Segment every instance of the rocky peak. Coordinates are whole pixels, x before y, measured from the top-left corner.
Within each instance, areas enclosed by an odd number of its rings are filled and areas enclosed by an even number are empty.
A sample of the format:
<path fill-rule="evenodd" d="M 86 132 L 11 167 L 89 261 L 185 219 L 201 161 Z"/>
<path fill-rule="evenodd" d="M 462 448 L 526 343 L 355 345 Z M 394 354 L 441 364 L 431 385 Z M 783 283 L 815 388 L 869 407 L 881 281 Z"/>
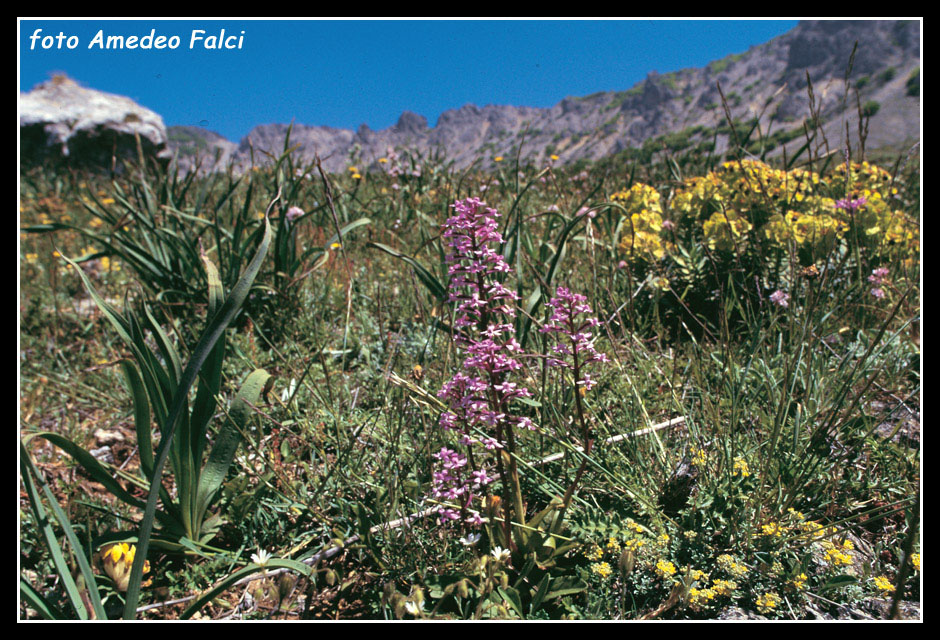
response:
<path fill-rule="evenodd" d="M 158 114 L 141 106 L 129 98 L 85 88 L 64 75 L 58 75 L 20 96 L 21 161 L 25 164 L 51 161 L 64 162 L 77 167 L 105 169 L 119 165 L 122 160 L 138 158 L 136 138 L 139 135 L 144 153 L 166 161 L 170 156 L 166 129 L 162 119 Z"/>
<path fill-rule="evenodd" d="M 396 131 L 401 133 L 416 134 L 424 133 L 428 128 L 428 122 L 426 117 L 417 114 L 410 111 L 404 111 L 399 118 L 394 127 Z"/>

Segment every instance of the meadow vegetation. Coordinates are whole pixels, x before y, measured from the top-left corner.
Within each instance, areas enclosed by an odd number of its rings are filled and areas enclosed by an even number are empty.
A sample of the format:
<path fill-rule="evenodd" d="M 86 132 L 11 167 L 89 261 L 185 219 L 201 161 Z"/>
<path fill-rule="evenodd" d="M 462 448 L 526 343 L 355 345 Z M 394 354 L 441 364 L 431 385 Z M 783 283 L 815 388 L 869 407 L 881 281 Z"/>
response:
<path fill-rule="evenodd" d="M 247 172 L 180 176 L 143 158 L 122 176 L 94 176 L 36 167 L 21 174 L 20 299 L 20 617 L 24 618 L 461 619 L 701 619 L 756 616 L 795 619 L 901 616 L 920 599 L 920 175 L 916 156 L 877 166 L 850 150 L 827 150 L 809 125 L 803 140 L 780 137 L 762 145 L 759 130 L 736 124 L 733 147 L 719 157 L 711 145 L 652 145 L 591 164 L 534 166 L 498 157 L 493 170 L 456 169 L 444 159 L 391 149 L 383 159 L 349 158 L 347 172 L 329 176 L 290 147 Z M 786 143 L 788 156 L 755 156 Z"/>

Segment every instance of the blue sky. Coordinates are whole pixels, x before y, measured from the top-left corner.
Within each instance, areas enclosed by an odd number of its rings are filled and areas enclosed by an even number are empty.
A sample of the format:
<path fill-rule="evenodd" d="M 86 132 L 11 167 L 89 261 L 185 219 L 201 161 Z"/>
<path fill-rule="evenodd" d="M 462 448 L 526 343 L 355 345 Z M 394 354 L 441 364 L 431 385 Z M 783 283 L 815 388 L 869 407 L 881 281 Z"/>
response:
<path fill-rule="evenodd" d="M 201 125 L 236 142 L 254 126 L 278 121 L 356 129 L 362 122 L 377 130 L 393 125 L 405 109 L 426 116 L 433 127 L 441 112 L 470 103 L 549 107 L 567 96 L 580 96 L 599 91 L 628 89 L 654 69 L 660 73 L 699 66 L 769 40 L 797 26 L 795 21 L 307 21 L 200 20 L 86 21 L 21 20 L 19 51 L 20 91 L 27 91 L 56 72 L 63 72 L 88 87 L 127 96 L 160 114 L 167 125 Z M 88 47 L 99 30 L 107 35 L 148 36 L 154 28 L 157 36 L 180 36 L 180 45 L 174 50 L 104 50 Z M 224 28 L 227 36 L 244 34 L 242 49 L 206 50 L 200 41 L 190 50 L 192 30 L 203 29 L 207 38 Z M 73 50 L 46 40 L 53 47 L 43 50 L 41 37 L 62 34 L 78 44 Z M 38 40 L 29 37 L 41 28 Z"/>

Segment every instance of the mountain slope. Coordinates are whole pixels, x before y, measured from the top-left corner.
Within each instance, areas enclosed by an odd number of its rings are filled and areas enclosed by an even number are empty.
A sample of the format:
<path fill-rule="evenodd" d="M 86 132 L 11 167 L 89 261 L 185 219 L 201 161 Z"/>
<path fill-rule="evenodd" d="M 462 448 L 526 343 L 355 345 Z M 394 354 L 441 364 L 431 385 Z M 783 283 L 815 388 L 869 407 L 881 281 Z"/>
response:
<path fill-rule="evenodd" d="M 697 69 L 687 69 L 660 75 L 655 72 L 629 90 L 566 98 L 551 108 L 468 105 L 442 113 L 433 129 L 422 116 L 406 111 L 394 126 L 376 132 L 363 125 L 358 131 L 294 124 L 291 139 L 307 161 L 319 154 L 328 170 L 343 170 L 353 152 L 359 152 L 355 162 L 367 165 L 386 154 L 389 148 L 410 148 L 425 154 L 440 151 L 460 169 L 478 160 L 487 167 L 495 156 L 514 157 L 521 145 L 523 159 L 542 164 L 549 155 L 557 155 L 562 164 L 585 158 L 594 160 L 668 133 L 694 140 L 726 122 L 722 94 L 734 119 L 744 121 L 760 116 L 763 132 L 795 130 L 811 115 L 807 76 L 831 148 L 839 149 L 845 146 L 845 121 L 850 123 L 850 145 L 857 148 L 857 107 L 871 111 L 867 147 L 901 147 L 919 140 L 920 99 L 907 83 L 920 66 L 920 24 L 916 21 L 806 21 L 781 37 Z M 266 159 L 260 150 L 277 154 L 282 148 L 287 127 L 282 123 L 256 126 L 230 156 L 240 170 L 250 165 L 252 149 L 256 163 Z M 171 144 L 181 151 L 181 166 L 191 166 L 192 156 L 173 140 L 175 128 L 170 128 Z M 717 141 L 719 152 L 728 141 L 721 135 Z M 851 73 L 845 77 L 852 59 Z"/>

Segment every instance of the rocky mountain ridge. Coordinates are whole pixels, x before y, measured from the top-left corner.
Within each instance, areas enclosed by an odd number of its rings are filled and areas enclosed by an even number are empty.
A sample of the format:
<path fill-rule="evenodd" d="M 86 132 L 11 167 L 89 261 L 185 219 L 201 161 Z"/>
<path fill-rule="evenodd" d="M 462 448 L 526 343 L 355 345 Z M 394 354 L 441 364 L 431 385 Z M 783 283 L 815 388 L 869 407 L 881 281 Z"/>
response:
<path fill-rule="evenodd" d="M 409 149 L 425 156 L 440 152 L 459 169 L 472 164 L 488 169 L 498 156 L 513 158 L 519 153 L 525 162 L 542 163 L 555 154 L 558 164 L 603 157 L 666 135 L 685 144 L 716 133 L 726 121 L 725 104 L 733 119 L 744 122 L 758 117 L 764 136 L 776 134 L 779 145 L 795 138 L 805 119 L 815 112 L 824 123 L 823 131 L 834 149 L 858 145 L 858 110 L 870 115 L 867 148 L 900 148 L 920 140 L 920 23 L 916 21 L 804 21 L 783 36 L 701 67 L 662 74 L 652 72 L 642 81 L 626 91 L 599 92 L 585 97 L 568 97 L 548 108 L 469 104 L 442 113 L 433 128 L 424 117 L 406 110 L 394 126 L 376 132 L 363 124 L 357 131 L 293 123 L 290 140 L 303 162 L 319 154 L 327 170 L 341 171 L 350 163 L 368 167 L 391 149 Z M 190 171 L 199 161 L 202 171 L 234 166 L 237 172 L 269 160 L 265 153 L 279 155 L 288 129 L 286 123 L 257 126 L 236 144 L 200 127 L 171 127 L 167 130 L 168 146 L 178 157 L 180 169 Z M 728 132 L 712 137 L 719 153 L 728 143 Z"/>

